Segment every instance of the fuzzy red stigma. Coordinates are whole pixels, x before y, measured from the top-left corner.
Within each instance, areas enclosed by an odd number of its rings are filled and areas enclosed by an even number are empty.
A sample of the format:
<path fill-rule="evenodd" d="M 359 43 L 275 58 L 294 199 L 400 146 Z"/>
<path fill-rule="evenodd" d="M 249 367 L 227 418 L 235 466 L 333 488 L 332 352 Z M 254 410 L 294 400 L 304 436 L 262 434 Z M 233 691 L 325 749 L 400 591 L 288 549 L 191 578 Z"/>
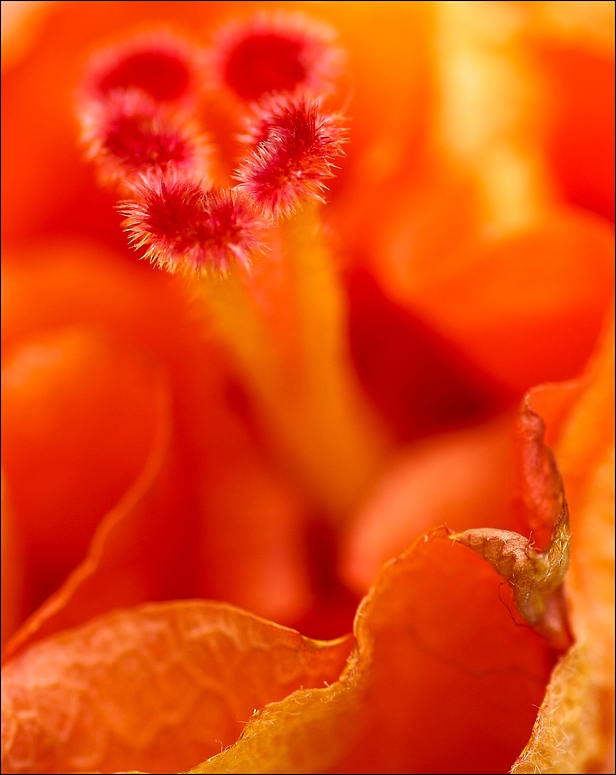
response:
<path fill-rule="evenodd" d="M 322 110 L 320 100 L 303 96 L 275 95 L 254 106 L 254 117 L 248 124 L 243 140 L 256 145 L 253 152 L 241 165 L 234 176 L 239 182 L 238 188 L 246 191 L 267 214 L 277 218 L 291 215 L 301 199 L 312 198 L 324 202 L 323 193 L 328 189 L 323 181 L 334 176 L 335 161 L 343 155 L 342 145 L 347 139 L 340 114 L 328 113 Z"/>
<path fill-rule="evenodd" d="M 190 42 L 164 31 L 145 34 L 99 52 L 91 60 L 84 84 L 85 95 L 91 99 L 104 99 L 115 90 L 137 88 L 149 95 L 152 99 L 163 102 L 180 101 L 193 97 L 196 91 L 198 54 Z"/>
<path fill-rule="evenodd" d="M 119 204 L 118 209 L 126 218 L 122 225 L 129 234 L 129 241 L 135 249 L 147 247 L 144 257 L 157 266 L 173 273 L 177 272 L 205 274 L 212 270 L 226 274 L 230 266 L 237 264 L 248 270 L 253 255 L 263 249 L 261 238 L 262 230 L 268 225 L 256 210 L 248 196 L 236 190 L 214 189 L 204 190 L 201 186 L 174 173 L 166 176 L 150 174 L 144 176 L 135 190 L 141 201 L 126 201 Z"/>
<path fill-rule="evenodd" d="M 194 125 L 179 115 L 174 114 L 139 90 L 131 89 L 113 92 L 106 101 L 85 103 L 81 106 L 82 143 L 86 149 L 87 157 L 97 165 L 103 182 L 130 183 L 138 179 L 140 174 L 155 169 L 163 171 L 172 166 L 195 179 L 204 177 L 206 170 L 207 144 Z"/>
<path fill-rule="evenodd" d="M 212 75 L 217 87 L 225 87 L 243 100 L 250 101 L 257 100 L 270 92 L 291 91 L 300 88 L 316 93 L 325 93 L 331 89 L 333 81 L 340 72 L 343 61 L 343 53 L 334 44 L 336 33 L 332 28 L 301 13 L 279 12 L 260 12 L 248 21 L 231 23 L 220 31 L 209 54 Z"/>

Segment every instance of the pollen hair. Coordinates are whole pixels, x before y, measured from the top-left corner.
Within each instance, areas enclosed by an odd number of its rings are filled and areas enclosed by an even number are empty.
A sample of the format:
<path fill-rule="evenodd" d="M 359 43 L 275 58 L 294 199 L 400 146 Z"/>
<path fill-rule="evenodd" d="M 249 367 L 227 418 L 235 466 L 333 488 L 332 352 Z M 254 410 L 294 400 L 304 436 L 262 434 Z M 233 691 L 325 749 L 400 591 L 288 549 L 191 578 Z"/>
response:
<path fill-rule="evenodd" d="M 255 101 L 272 92 L 286 92 L 300 89 L 322 94 L 329 92 L 344 63 L 344 54 L 335 44 L 337 34 L 329 25 L 306 16 L 300 12 L 259 12 L 249 19 L 232 22 L 220 29 L 211 48 L 206 54 L 212 85 L 234 95 L 242 101 Z"/>
<path fill-rule="evenodd" d="M 194 179 L 201 179 L 207 172 L 208 145 L 193 121 L 186 119 L 182 114 L 156 102 L 138 88 L 113 91 L 106 100 L 83 102 L 79 111 L 82 130 L 81 141 L 86 150 L 87 158 L 97 165 L 102 183 L 122 184 L 124 188 L 145 172 L 157 169 L 163 171 L 172 166 Z"/>
<path fill-rule="evenodd" d="M 324 202 L 323 194 L 328 189 L 324 181 L 334 176 L 335 162 L 342 154 L 347 135 L 340 115 L 322 110 L 320 99 L 301 94 L 287 95 L 280 94 L 268 97 L 253 106 L 253 117 L 247 121 L 246 132 L 240 139 L 255 147 L 234 174 L 240 189 L 245 190 L 267 214 L 277 218 L 292 215 L 300 200 L 309 198 Z"/>
<path fill-rule="evenodd" d="M 186 274 L 226 274 L 234 264 L 249 269 L 253 255 L 263 250 L 262 233 L 268 225 L 247 196 L 241 191 L 216 188 L 207 189 L 172 170 L 165 175 L 152 172 L 142 175 L 134 190 L 137 200 L 120 202 L 118 211 L 126 217 L 123 226 L 129 235 L 129 240 L 134 249 L 147 248 L 143 257 L 158 267 L 174 273 L 179 271 Z"/>

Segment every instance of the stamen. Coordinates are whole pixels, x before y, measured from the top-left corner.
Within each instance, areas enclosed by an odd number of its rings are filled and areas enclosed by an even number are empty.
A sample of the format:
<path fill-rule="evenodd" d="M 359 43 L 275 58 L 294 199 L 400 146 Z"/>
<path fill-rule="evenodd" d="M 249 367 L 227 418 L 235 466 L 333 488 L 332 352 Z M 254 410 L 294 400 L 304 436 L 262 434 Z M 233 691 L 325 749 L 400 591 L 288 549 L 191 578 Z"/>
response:
<path fill-rule="evenodd" d="M 342 116 L 322 111 L 320 100 L 302 95 L 275 95 L 254 106 L 254 117 L 247 125 L 247 133 L 240 139 L 256 144 L 254 151 L 241 165 L 234 176 L 239 182 L 238 188 L 246 190 L 267 213 L 275 217 L 290 216 L 295 210 L 300 199 L 309 198 L 324 202 L 323 193 L 328 189 L 323 181 L 334 176 L 335 160 L 343 155 L 342 145 L 346 140 L 346 131 L 342 126 Z"/>
<path fill-rule="evenodd" d="M 234 264 L 249 270 L 252 256 L 263 249 L 261 233 L 267 225 L 247 196 L 237 190 L 213 189 L 206 190 L 194 182 L 174 173 L 168 175 L 146 174 L 134 188 L 141 201 L 123 201 L 117 208 L 126 218 L 122 225 L 129 234 L 129 241 L 135 249 L 147 247 L 144 257 L 157 266 L 173 273 L 180 271 L 184 273 L 208 274 L 212 271 L 225 275 Z"/>
<path fill-rule="evenodd" d="M 306 481 L 332 519 L 341 520 L 352 512 L 381 465 L 390 440 L 358 387 L 346 345 L 344 298 L 336 265 L 321 232 L 318 208 L 347 136 L 340 115 L 323 111 L 320 100 L 309 95 L 324 92 L 339 69 L 341 54 L 331 45 L 335 33 L 299 14 L 262 14 L 221 34 L 218 46 L 209 56 L 220 85 L 244 100 L 257 98 L 245 136 L 247 156 L 235 176 L 241 183 L 230 191 L 200 184 L 193 168 L 194 130 L 178 124 L 188 97 L 181 78 L 149 78 L 148 59 L 158 52 L 157 67 L 180 61 L 191 71 L 181 46 L 176 60 L 149 41 L 117 47 L 97 59 L 81 96 L 86 112 L 84 133 L 91 154 L 108 177 L 122 179 L 130 195 L 118 205 L 131 244 L 157 267 L 198 277 L 195 284 L 221 338 L 227 343 L 244 378 L 279 443 L 297 465 L 298 476 Z M 297 352 L 288 360 L 271 334 L 267 317 L 245 276 L 253 256 L 263 249 L 263 229 L 272 224 L 272 216 L 289 216 L 298 213 L 281 224 L 281 245 L 289 264 L 289 304 L 294 305 L 293 326 Z M 300 199 L 313 199 L 312 206 L 297 208 Z"/>
<path fill-rule="evenodd" d="M 299 13 L 278 12 L 274 13 L 260 12 L 251 19 L 229 24 L 220 31 L 208 56 L 214 85 L 219 88 L 225 88 L 241 99 L 247 101 L 258 100 L 266 94 L 280 91 L 307 90 L 314 93 L 325 93 L 331 90 L 333 82 L 341 70 L 344 59 L 343 52 L 334 45 L 337 36 L 335 31 L 326 24 Z"/>
<path fill-rule="evenodd" d="M 107 98 L 109 94 L 118 89 L 138 88 L 155 100 L 164 102 L 188 100 L 196 94 L 198 54 L 190 42 L 164 31 L 145 34 L 101 51 L 90 61 L 89 72 L 84 82 L 84 92 L 87 97 L 98 100 Z"/>
<path fill-rule="evenodd" d="M 152 170 L 164 171 L 171 165 L 187 176 L 200 180 L 206 173 L 207 144 L 195 125 L 156 102 L 138 89 L 113 91 L 106 101 L 85 103 L 81 107 L 82 143 L 86 149 L 86 156 L 99 167 L 101 182 L 129 184 L 138 180 L 140 174 Z"/>

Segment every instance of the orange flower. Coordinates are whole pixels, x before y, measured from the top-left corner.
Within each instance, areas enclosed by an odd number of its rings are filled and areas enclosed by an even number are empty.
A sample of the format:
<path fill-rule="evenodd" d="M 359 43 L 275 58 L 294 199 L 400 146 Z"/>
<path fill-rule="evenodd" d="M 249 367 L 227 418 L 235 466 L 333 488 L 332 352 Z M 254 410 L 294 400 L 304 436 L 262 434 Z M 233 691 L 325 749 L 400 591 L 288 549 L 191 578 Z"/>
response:
<path fill-rule="evenodd" d="M 613 766 L 613 251 L 613 3 L 267 3 L 109 3 L 29 4 L 8 35 L 3 54 L 3 767 L 6 772 L 146 771 L 249 772 L 609 772 Z M 169 274 L 136 260 L 115 207 L 119 198 L 132 238 Z"/>

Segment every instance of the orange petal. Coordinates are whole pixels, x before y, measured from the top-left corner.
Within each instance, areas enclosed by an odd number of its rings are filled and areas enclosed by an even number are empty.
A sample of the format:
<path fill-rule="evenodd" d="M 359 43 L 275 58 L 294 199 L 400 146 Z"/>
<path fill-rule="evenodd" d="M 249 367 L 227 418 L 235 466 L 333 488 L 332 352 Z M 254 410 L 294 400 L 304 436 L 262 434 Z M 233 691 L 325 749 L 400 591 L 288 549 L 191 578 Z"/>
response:
<path fill-rule="evenodd" d="M 614 565 L 614 402 L 614 331 L 612 319 L 588 372 L 584 392 L 568 417 L 556 450 L 570 507 L 572 532 L 571 569 L 568 591 L 572 613 L 572 622 L 579 640 L 595 641 L 595 647 L 602 656 L 600 664 L 613 670 L 613 653 L 614 589 L 613 583 Z"/>
<path fill-rule="evenodd" d="M 383 563 L 400 553 L 422 533 L 436 526 L 445 525 L 454 530 L 485 526 L 507 529 L 519 529 L 511 508 L 513 453 L 511 417 L 507 416 L 486 424 L 422 440 L 398 453 L 356 517 L 347 538 L 342 569 L 343 575 L 354 588 L 363 592 L 368 588 Z"/>
<path fill-rule="evenodd" d="M 141 353 L 109 340 L 101 330 L 75 326 L 49 332 L 24 340 L 6 352 L 3 365 L 2 405 L 3 415 L 2 435 L 4 464 L 16 518 L 29 562 L 36 567 L 36 580 L 31 579 L 30 604 L 36 606 L 63 581 L 67 574 L 83 557 L 97 524 L 137 476 L 144 463 L 153 440 L 156 424 L 157 385 L 160 381 L 159 367 Z"/>
<path fill-rule="evenodd" d="M 161 335 L 167 328 L 181 338 L 181 308 L 177 297 L 137 271 L 119 266 L 112 256 L 87 244 L 59 243 L 37 253 L 22 248 L 17 257 L 23 262 L 20 266 L 14 256 L 3 263 L 3 337 L 4 365 L 7 379 L 3 381 L 4 450 L 14 514 L 12 524 L 22 550 L 22 574 L 26 596 L 21 616 L 30 613 L 84 557 L 97 524 L 132 484 L 147 461 L 160 420 L 160 395 L 168 391 L 161 364 L 153 349 L 176 370 L 186 348 L 174 347 L 174 334 Z M 160 314 L 150 323 L 152 307 Z"/>
<path fill-rule="evenodd" d="M 568 379 L 578 376 L 591 353 L 611 300 L 613 284 L 613 230 L 604 220 L 583 213 L 567 212 L 550 216 L 538 226 L 514 236 L 472 244 L 467 250 L 456 251 L 438 262 L 412 259 L 418 270 L 406 282 L 392 275 L 388 280 L 388 291 L 409 306 L 420 311 L 437 330 L 460 348 L 478 366 L 510 389 L 522 394 L 529 386 L 542 382 Z"/>
<path fill-rule="evenodd" d="M 305 505 L 292 489 L 283 485 L 267 468 L 248 445 L 239 444 L 218 450 L 221 455 L 219 460 L 209 459 L 201 466 L 202 480 L 200 491 L 201 502 L 204 510 L 199 531 L 195 538 L 198 555 L 195 570 L 195 594 L 227 601 L 258 614 L 286 624 L 301 616 L 312 601 L 306 570 L 307 555 L 303 544 L 307 514 Z"/>
<path fill-rule="evenodd" d="M 542 548 L 550 541 L 553 529 L 562 512 L 565 501 L 562 478 L 552 450 L 544 444 L 545 424 L 543 420 L 532 408 L 532 393 L 527 396 L 518 417 L 517 430 L 519 486 L 519 498 L 524 511 L 525 520 L 532 535 L 533 542 Z"/>
<path fill-rule="evenodd" d="M 2 649 L 10 635 L 14 633 L 25 617 L 24 609 L 24 597 L 25 565 L 22 543 L 19 539 L 19 532 L 15 523 L 15 516 L 7 494 L 4 474 L 2 472 L 1 485 L 1 591 L 1 630 Z"/>
<path fill-rule="evenodd" d="M 573 3 L 538 2 L 529 5 L 531 18 L 531 43 L 538 65 L 546 79 L 546 89 L 552 104 L 552 114 L 547 133 L 547 154 L 555 172 L 560 189 L 567 201 L 598 213 L 613 221 L 614 217 L 614 53 L 614 4 L 609 2 Z"/>
<path fill-rule="evenodd" d="M 3 733 L 2 766 L 4 772 L 52 772 L 141 769 L 153 772 L 177 772 L 233 743 L 253 712 L 298 690 L 317 689 L 337 679 L 351 648 L 349 638 L 327 643 L 307 640 L 294 631 L 275 625 L 225 604 L 187 600 L 110 613 L 78 629 L 55 636 L 34 646 L 3 669 Z"/>
<path fill-rule="evenodd" d="M 601 341 L 598 353 L 580 386 L 579 396 L 562 425 L 556 451 L 570 505 L 571 521 L 571 564 L 566 586 L 572 629 L 577 643 L 560 662 L 553 675 L 530 741 L 511 772 L 517 773 L 550 772 L 612 772 L 614 768 L 614 426 L 614 337 L 612 328 Z"/>
<path fill-rule="evenodd" d="M 136 352 L 145 351 L 168 369 L 173 400 L 173 450 L 171 455 L 174 485 L 162 484 L 158 516 L 150 517 L 159 527 L 156 535 L 160 545 L 150 559 L 138 544 L 133 555 L 146 563 L 148 579 L 158 577 L 155 599 L 183 596 L 217 597 L 289 624 L 310 602 L 304 550 L 302 544 L 306 505 L 304 500 L 271 469 L 262 449 L 263 437 L 255 425 L 252 409 L 222 350 L 210 339 L 203 315 L 191 303 L 186 284 L 144 265 L 126 266 L 118 261 L 116 255 L 91 244 L 73 241 L 48 244 L 45 249 L 21 251 L 7 256 L 3 266 L 5 298 L 2 333 L 6 348 L 18 347 L 23 340 L 46 331 L 78 325 L 103 330 Z M 155 567 L 165 542 L 187 552 L 183 572 L 173 581 L 172 568 Z M 85 476 L 84 486 L 99 472 Z M 253 580 L 258 566 L 261 570 L 258 583 Z M 170 505 L 163 518 L 165 498 Z M 246 572 L 238 573 L 232 569 L 240 567 Z M 53 434 L 48 443 L 57 443 Z M 124 604 L 137 602 L 131 597 Z"/>
<path fill-rule="evenodd" d="M 566 773 L 589 772 L 608 773 L 613 770 L 613 749 L 610 763 L 608 721 L 613 715 L 613 700 L 609 692 L 604 693 L 597 685 L 595 678 L 596 670 L 591 651 L 583 645 L 577 643 L 563 656 L 554 669 L 529 742 L 510 771 L 514 775 L 531 774 L 539 772 L 559 772 Z"/>
<path fill-rule="evenodd" d="M 257 772 L 309 771 L 316 772 L 451 772 L 455 771 L 494 772 L 506 770 L 529 734 L 535 715 L 533 707 L 542 697 L 552 658 L 543 640 L 511 619 L 512 602 L 507 589 L 501 590 L 494 570 L 473 554 L 451 544 L 443 530 L 417 541 L 409 551 L 385 567 L 357 614 L 355 628 L 358 650 L 338 683 L 313 692 L 297 692 L 279 703 L 268 706 L 249 723 L 237 744 L 191 771 L 198 772 L 252 771 Z"/>
<path fill-rule="evenodd" d="M 349 297 L 349 341 L 355 368 L 364 387 L 383 415 L 392 425 L 398 441 L 402 442 L 468 424 L 482 421 L 511 402 L 511 391 L 470 362 L 468 358 L 416 314 L 387 297 L 371 272 L 361 267 L 355 267 L 345 275 Z"/>
<path fill-rule="evenodd" d="M 143 469 L 135 481 L 98 527 L 84 561 L 79 564 L 62 585 L 26 622 L 8 643 L 3 655 L 5 661 L 47 635 L 81 623 L 111 608 L 165 596 L 165 583 L 170 578 L 186 578 L 181 569 L 187 558 L 177 546 L 178 538 L 167 529 L 166 516 L 171 507 L 179 508 L 173 498 L 174 488 L 169 486 L 174 477 L 170 447 L 171 430 L 168 392 L 164 383 L 156 385 L 156 433 Z M 182 592 L 180 584 L 175 595 Z"/>

